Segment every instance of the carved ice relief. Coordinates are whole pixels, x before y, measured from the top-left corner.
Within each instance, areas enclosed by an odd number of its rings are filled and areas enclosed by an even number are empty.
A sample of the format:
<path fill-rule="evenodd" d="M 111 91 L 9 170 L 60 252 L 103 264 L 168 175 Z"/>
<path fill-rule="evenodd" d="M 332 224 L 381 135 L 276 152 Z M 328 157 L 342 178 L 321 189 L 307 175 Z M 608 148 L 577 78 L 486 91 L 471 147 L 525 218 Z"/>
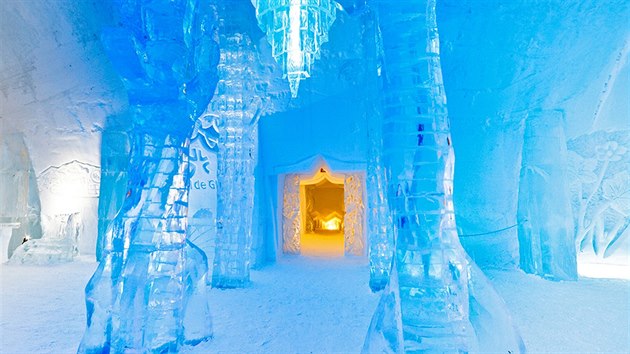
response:
<path fill-rule="evenodd" d="M 619 245 L 629 237 L 628 227 L 630 226 L 630 131 L 598 131 L 568 140 L 569 156 L 569 169 L 571 186 L 573 212 L 576 226 L 576 244 L 579 251 L 585 252 L 591 249 L 599 256 L 606 257 L 620 251 Z"/>

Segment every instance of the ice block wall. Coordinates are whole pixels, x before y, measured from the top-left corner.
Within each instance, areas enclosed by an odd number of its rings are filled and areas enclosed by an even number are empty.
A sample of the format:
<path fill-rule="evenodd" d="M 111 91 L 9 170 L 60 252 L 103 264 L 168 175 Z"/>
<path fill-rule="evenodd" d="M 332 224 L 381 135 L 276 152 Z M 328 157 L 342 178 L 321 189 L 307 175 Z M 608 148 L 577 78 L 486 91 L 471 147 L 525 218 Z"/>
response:
<path fill-rule="evenodd" d="M 258 122 L 261 106 L 261 100 L 255 86 L 255 70 L 258 62 L 256 49 L 250 35 L 255 24 L 253 16 L 253 8 L 248 1 L 231 1 L 219 3 L 219 42 L 221 50 L 221 59 L 218 69 L 219 81 L 215 95 L 208 110 L 217 116 L 219 135 L 218 164 L 218 204 L 216 249 L 213 268 L 213 286 L 224 288 L 241 287 L 249 283 L 249 274 L 251 257 L 253 214 L 255 185 L 254 170 L 257 163 L 258 149 Z M 251 12 L 251 18 L 246 15 Z"/>
<path fill-rule="evenodd" d="M 215 25 L 214 11 L 206 1 L 173 1 L 159 0 L 143 2 L 121 0 L 116 2 L 118 26 L 109 28 L 103 32 L 102 42 L 127 89 L 129 100 L 128 116 L 132 122 L 130 157 L 127 189 L 122 207 L 106 234 L 100 264 L 86 287 L 87 327 L 78 352 L 175 351 L 185 342 L 196 342 L 211 337 L 207 304 L 194 302 L 195 308 L 188 306 L 190 300 L 199 300 L 198 294 L 206 289 L 204 254 L 188 243 L 186 238 L 188 190 L 188 146 L 194 120 L 207 107 L 216 83 L 217 45 L 213 40 L 212 31 Z M 184 322 L 198 324 L 184 327 Z"/>

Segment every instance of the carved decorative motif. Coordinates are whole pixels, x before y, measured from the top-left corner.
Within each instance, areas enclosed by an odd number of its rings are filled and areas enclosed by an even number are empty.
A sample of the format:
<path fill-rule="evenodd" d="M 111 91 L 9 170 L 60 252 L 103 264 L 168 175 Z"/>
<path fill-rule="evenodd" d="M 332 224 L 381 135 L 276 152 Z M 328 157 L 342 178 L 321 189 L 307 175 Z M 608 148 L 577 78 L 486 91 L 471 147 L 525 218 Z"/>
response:
<path fill-rule="evenodd" d="M 51 166 L 44 170 L 38 177 L 39 184 L 42 191 L 49 191 L 54 194 L 67 194 L 70 188 L 74 195 L 82 197 L 98 197 L 101 174 L 100 167 L 79 161 L 75 160 L 57 166 Z"/>
<path fill-rule="evenodd" d="M 360 256 L 364 254 L 365 245 L 364 236 L 364 215 L 363 192 L 363 180 L 361 175 L 357 174 L 349 174 L 345 176 L 344 185 L 344 198 L 345 210 L 344 225 L 345 255 L 351 255 Z"/>
<path fill-rule="evenodd" d="M 284 184 L 283 205 L 282 211 L 283 215 L 283 252 L 290 254 L 300 254 L 300 248 L 301 223 L 300 200 L 300 176 L 296 174 L 289 174 L 285 176 Z"/>
<path fill-rule="evenodd" d="M 591 249 L 599 256 L 607 257 L 617 252 L 623 252 L 623 248 L 619 247 L 630 234 L 627 230 L 630 225 L 630 160 L 630 131 L 597 131 L 568 141 L 569 155 L 569 168 L 573 209 L 576 228 L 576 242 L 579 251 L 585 252 Z"/>

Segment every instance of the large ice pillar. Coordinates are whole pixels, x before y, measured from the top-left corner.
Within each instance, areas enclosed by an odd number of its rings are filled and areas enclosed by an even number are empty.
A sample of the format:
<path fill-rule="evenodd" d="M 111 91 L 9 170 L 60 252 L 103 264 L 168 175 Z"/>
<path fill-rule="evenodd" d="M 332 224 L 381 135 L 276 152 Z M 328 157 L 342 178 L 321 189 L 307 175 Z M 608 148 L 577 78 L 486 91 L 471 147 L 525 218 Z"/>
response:
<path fill-rule="evenodd" d="M 577 280 L 576 250 L 568 174 L 568 155 L 564 129 L 563 111 L 542 111 L 531 114 L 526 121 L 520 180 L 518 209 L 520 266 L 526 272 L 557 280 Z"/>
<path fill-rule="evenodd" d="M 87 328 L 79 349 L 81 353 L 136 352 L 174 352 L 184 342 L 196 342 L 210 337 L 208 303 L 187 306 L 190 300 L 199 300 L 198 293 L 205 291 L 205 264 L 199 260 L 204 255 L 186 242 L 188 182 L 188 143 L 194 119 L 205 109 L 214 90 L 218 58 L 216 45 L 211 36 L 215 21 L 212 9 L 206 1 L 186 0 L 160 0 L 148 1 L 120 0 L 115 2 L 117 10 L 116 26 L 105 30 L 101 39 L 105 49 L 127 88 L 129 100 L 128 115 L 132 121 L 127 187 L 122 207 L 106 232 L 100 264 L 86 287 Z"/>
<path fill-rule="evenodd" d="M 501 300 L 485 287 L 487 283 L 471 281 L 471 262 L 461 247 L 457 235 L 452 198 L 454 158 L 439 58 L 439 44 L 435 13 L 435 0 L 418 0 L 386 1 L 373 1 L 378 6 L 385 58 L 385 98 L 383 126 L 383 159 L 388 175 L 388 200 L 394 219 L 396 238 L 394 265 L 390 281 L 374 316 L 363 348 L 364 352 L 426 352 L 457 353 L 474 351 L 481 348 L 504 352 L 518 352 L 520 343 L 506 312 L 495 313 L 493 307 L 503 310 Z M 507 325 L 497 336 L 478 336 L 476 331 Z M 489 297 L 476 299 L 475 295 Z M 475 324 L 485 327 L 473 328 Z"/>
<path fill-rule="evenodd" d="M 257 162 L 258 136 L 258 120 L 262 103 L 255 90 L 255 66 L 257 62 L 256 51 L 250 35 L 252 30 L 245 11 L 251 7 L 253 21 L 253 9 L 247 1 L 235 1 L 222 2 L 219 6 L 220 23 L 219 36 L 221 59 L 218 69 L 219 81 L 215 95 L 210 104 L 209 111 L 217 116 L 219 135 L 218 166 L 218 197 L 216 249 L 212 282 L 214 286 L 224 288 L 241 287 L 248 284 L 250 271 L 255 180 L 254 171 Z"/>

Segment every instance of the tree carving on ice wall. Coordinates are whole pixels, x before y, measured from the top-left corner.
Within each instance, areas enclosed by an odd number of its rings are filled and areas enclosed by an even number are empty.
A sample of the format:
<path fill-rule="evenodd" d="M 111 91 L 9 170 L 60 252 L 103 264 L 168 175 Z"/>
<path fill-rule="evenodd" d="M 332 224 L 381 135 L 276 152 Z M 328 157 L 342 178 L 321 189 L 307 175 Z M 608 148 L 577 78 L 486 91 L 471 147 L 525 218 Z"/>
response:
<path fill-rule="evenodd" d="M 575 226 L 576 245 L 580 251 L 587 251 L 591 249 L 599 256 L 607 257 L 617 252 L 624 251 L 618 247 L 630 236 L 630 131 L 598 131 L 575 138 L 568 141 L 570 184 L 572 195 L 572 203 Z"/>

